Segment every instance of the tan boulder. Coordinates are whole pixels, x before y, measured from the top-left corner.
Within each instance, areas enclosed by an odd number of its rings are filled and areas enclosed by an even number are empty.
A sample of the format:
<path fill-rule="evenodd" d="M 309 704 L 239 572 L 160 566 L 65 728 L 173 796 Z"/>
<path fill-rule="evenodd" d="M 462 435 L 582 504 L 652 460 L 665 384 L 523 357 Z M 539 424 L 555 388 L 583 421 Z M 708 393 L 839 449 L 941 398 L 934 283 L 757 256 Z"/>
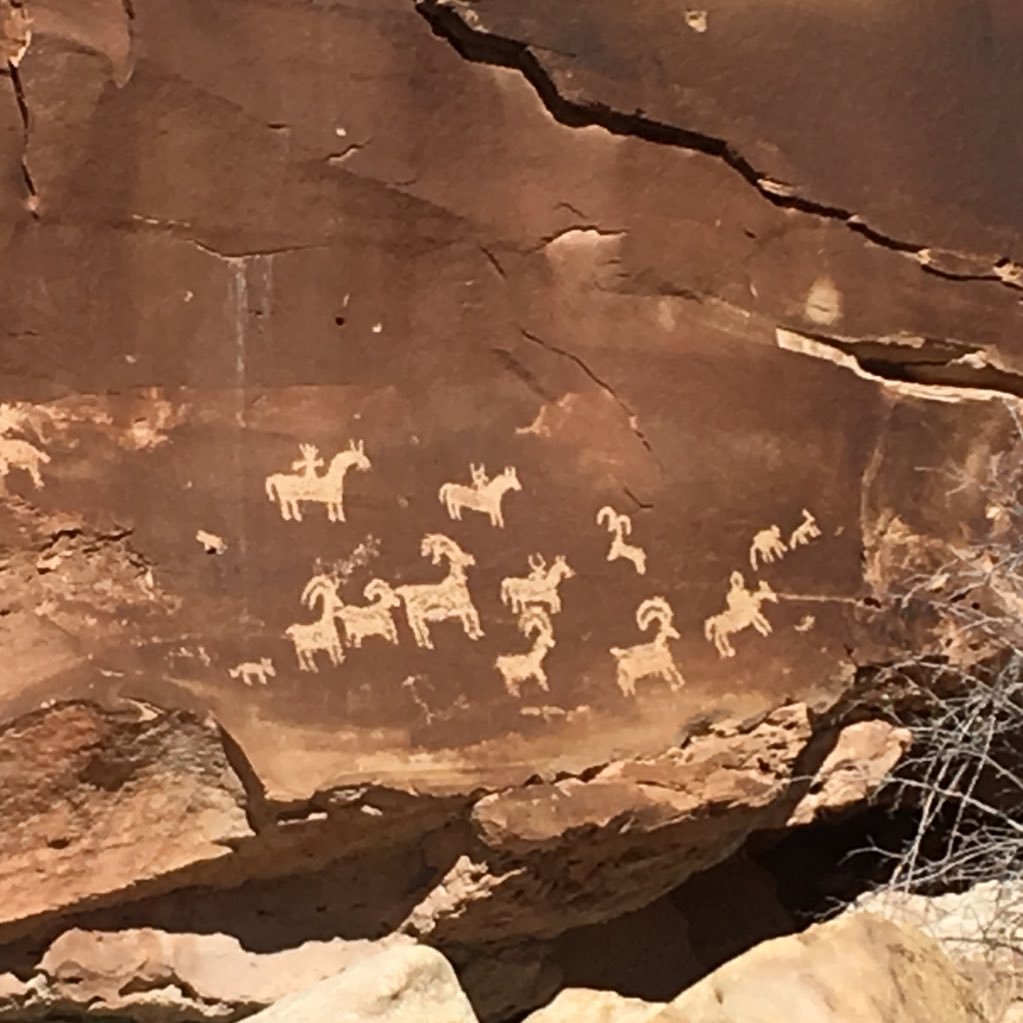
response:
<path fill-rule="evenodd" d="M 113 933 L 72 929 L 55 940 L 37 966 L 46 983 L 36 994 L 43 1003 L 63 1009 L 133 1017 L 155 1011 L 162 1021 L 177 1019 L 231 1019 L 271 1005 L 289 994 L 307 988 L 392 945 L 409 940 L 397 935 L 380 943 L 368 941 L 312 941 L 279 952 L 262 954 L 243 950 L 237 938 L 223 934 L 175 934 L 142 927 Z"/>
<path fill-rule="evenodd" d="M 628 998 L 613 992 L 577 988 L 562 990 L 550 1004 L 528 1016 L 523 1023 L 646 1023 L 651 1020 L 665 1007 L 663 1003 L 653 1003 L 634 998 Z"/>
<path fill-rule="evenodd" d="M 320 982 L 303 991 L 288 996 L 269 1008 L 248 1018 L 255 1023 L 428 1023 L 477 1023 L 477 1018 L 468 1000 L 459 986 L 453 969 L 443 955 L 428 947 L 416 945 L 392 948 L 361 961 L 338 975 Z"/>
<path fill-rule="evenodd" d="M 864 912 L 812 927 L 803 933 L 767 941 L 707 976 L 650 1019 L 652 1023 L 821 1023 L 984 1023 L 973 989 L 932 939 L 913 929 L 902 927 Z"/>

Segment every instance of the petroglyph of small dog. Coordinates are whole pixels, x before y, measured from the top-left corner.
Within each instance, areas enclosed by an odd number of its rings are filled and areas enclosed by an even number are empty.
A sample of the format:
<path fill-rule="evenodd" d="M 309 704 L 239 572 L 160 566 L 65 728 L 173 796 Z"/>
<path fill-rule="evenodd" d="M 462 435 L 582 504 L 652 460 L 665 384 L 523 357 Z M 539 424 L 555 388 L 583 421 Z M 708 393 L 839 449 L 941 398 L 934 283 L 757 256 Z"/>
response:
<path fill-rule="evenodd" d="M 470 464 L 471 485 L 450 482 L 443 485 L 438 492 L 439 499 L 453 520 L 461 520 L 462 510 L 467 509 L 487 514 L 492 526 L 504 528 L 502 504 L 504 495 L 510 491 L 520 491 L 521 487 L 515 467 L 506 467 L 493 479 L 488 478 L 483 465 Z"/>
<path fill-rule="evenodd" d="M 673 611 L 665 598 L 657 596 L 643 601 L 636 610 L 636 621 L 640 631 L 647 632 L 653 624 L 657 624 L 657 630 L 652 641 L 626 648 L 612 647 L 610 651 L 617 662 L 617 683 L 623 695 L 630 697 L 635 696 L 637 682 L 648 677 L 657 677 L 669 682 L 672 689 L 679 689 L 686 683 L 675 662 L 667 641 L 680 638 L 679 634 L 673 626 Z"/>
<path fill-rule="evenodd" d="M 28 473 L 34 487 L 38 489 L 45 485 L 40 470 L 41 465 L 49 463 L 51 459 L 47 453 L 24 439 L 0 436 L 0 478 L 6 478 L 11 470 L 17 468 Z"/>
<path fill-rule="evenodd" d="M 623 513 L 617 513 L 611 506 L 604 506 L 598 511 L 596 520 L 599 525 L 604 525 L 613 538 L 607 556 L 607 561 L 625 559 L 631 562 L 639 575 L 644 575 L 646 571 L 646 553 L 642 548 L 628 543 L 624 538 L 632 533 L 632 523 L 630 517 Z"/>
<path fill-rule="evenodd" d="M 494 664 L 502 676 L 508 693 L 518 699 L 521 695 L 521 685 L 533 679 L 544 692 L 549 691 L 548 679 L 542 663 L 555 644 L 551 619 L 545 611 L 537 607 L 529 607 L 520 615 L 519 628 L 524 636 L 533 638 L 533 646 L 528 652 L 498 656 Z"/>
<path fill-rule="evenodd" d="M 195 538 L 202 546 L 206 553 L 221 555 L 227 549 L 227 545 L 221 537 L 201 529 L 197 531 Z"/>
<path fill-rule="evenodd" d="M 822 533 L 814 517 L 809 510 L 803 508 L 802 513 L 803 519 L 799 526 L 792 533 L 789 540 L 789 547 L 793 550 L 800 546 L 809 544 L 813 540 L 819 538 Z"/>
<path fill-rule="evenodd" d="M 435 566 L 443 559 L 448 562 L 448 575 L 437 583 L 402 585 L 393 590 L 404 603 L 409 626 L 418 646 L 430 649 L 434 647 L 428 623 L 455 619 L 461 622 L 465 635 L 476 641 L 484 635 L 477 610 L 474 605 L 467 585 L 467 569 L 475 564 L 475 558 L 450 538 L 441 534 L 427 534 L 421 544 L 421 555 L 430 558 Z"/>
<path fill-rule="evenodd" d="M 518 615 L 528 606 L 546 606 L 551 615 L 561 611 L 561 602 L 558 588 L 562 582 L 575 576 L 574 572 L 563 555 L 558 555 L 549 567 L 540 553 L 529 555 L 528 560 L 531 572 L 527 577 L 508 577 L 501 582 L 500 593 L 502 602 Z"/>
<path fill-rule="evenodd" d="M 279 503 L 282 519 L 302 521 L 301 503 L 313 502 L 325 504 L 329 522 L 346 522 L 343 504 L 345 475 L 352 467 L 363 472 L 371 468 L 371 463 L 364 451 L 364 442 L 350 441 L 348 449 L 337 454 L 332 458 L 324 474 L 319 476 L 315 470 L 324 464 L 316 446 L 300 444 L 301 457 L 292 464 L 293 474 L 277 473 L 266 477 L 265 488 L 268 498 Z"/>
<path fill-rule="evenodd" d="M 747 590 L 742 573 L 735 571 L 730 578 L 730 588 L 726 598 L 726 607 L 724 611 L 705 620 L 704 634 L 707 640 L 713 643 L 721 657 L 734 657 L 736 652 L 730 641 L 732 635 L 752 626 L 762 637 L 772 634 L 772 627 L 760 609 L 764 602 L 777 602 L 778 597 L 766 582 L 760 581 L 756 591 Z"/>
<path fill-rule="evenodd" d="M 400 605 L 400 600 L 390 585 L 383 580 L 376 578 L 368 583 L 364 590 L 364 597 L 372 603 L 362 606 L 341 604 L 334 614 L 342 621 L 347 642 L 353 648 L 360 648 L 364 639 L 374 636 L 380 637 L 394 645 L 398 644 L 398 634 L 392 615 L 393 609 Z"/>
<path fill-rule="evenodd" d="M 249 661 L 243 662 L 232 668 L 228 669 L 229 676 L 234 679 L 240 679 L 245 685 L 250 686 L 254 684 L 267 685 L 269 679 L 276 676 L 275 666 L 269 657 L 261 657 L 259 661 Z"/>

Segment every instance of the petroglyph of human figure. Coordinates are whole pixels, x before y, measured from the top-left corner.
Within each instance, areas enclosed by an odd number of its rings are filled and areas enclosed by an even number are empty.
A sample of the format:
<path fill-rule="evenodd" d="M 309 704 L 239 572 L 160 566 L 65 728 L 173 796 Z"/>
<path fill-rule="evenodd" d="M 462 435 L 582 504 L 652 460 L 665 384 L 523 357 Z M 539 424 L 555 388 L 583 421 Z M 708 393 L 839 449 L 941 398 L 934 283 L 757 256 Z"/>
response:
<path fill-rule="evenodd" d="M 439 499 L 453 520 L 460 520 L 464 508 L 489 515 L 491 525 L 504 528 L 502 504 L 504 495 L 510 491 L 520 491 L 521 487 L 515 467 L 506 467 L 493 479 L 488 478 L 483 465 L 470 464 L 472 483 L 468 485 L 453 482 L 445 483 L 439 490 Z"/>
<path fill-rule="evenodd" d="M 521 694 L 521 685 L 533 679 L 543 691 L 549 691 L 548 679 L 542 663 L 555 644 L 551 619 L 545 611 L 537 607 L 529 607 L 520 615 L 519 628 L 524 636 L 533 638 L 533 646 L 528 652 L 498 656 L 494 664 L 501 674 L 508 693 L 518 699 Z"/>
<path fill-rule="evenodd" d="M 819 538 L 822 534 L 820 529 L 814 517 L 808 509 L 802 509 L 802 523 L 792 532 L 789 542 L 789 546 L 792 550 L 800 546 L 809 544 L 813 540 Z"/>
<path fill-rule="evenodd" d="M 396 587 L 394 591 L 404 603 L 408 622 L 418 646 L 434 649 L 428 623 L 454 619 L 461 622 L 464 632 L 471 640 L 477 640 L 483 636 L 478 613 L 473 603 L 467 584 L 467 569 L 475 564 L 475 557 L 461 549 L 456 542 L 441 534 L 428 534 L 421 542 L 421 555 L 430 558 L 435 566 L 443 559 L 448 562 L 448 575 L 437 583 L 405 585 Z"/>
<path fill-rule="evenodd" d="M 393 609 L 399 606 L 400 600 L 390 585 L 383 580 L 377 578 L 370 581 L 364 589 L 364 595 L 369 604 L 362 606 L 350 605 L 341 603 L 335 613 L 343 625 L 346 639 L 350 647 L 361 648 L 364 639 L 375 636 L 380 637 L 394 645 L 398 645 L 398 634 L 392 615 Z"/>
<path fill-rule="evenodd" d="M 561 611 L 561 602 L 558 588 L 563 581 L 574 577 L 575 573 L 562 555 L 558 555 L 550 566 L 546 565 L 545 559 L 539 553 L 528 556 L 528 561 L 531 571 L 528 577 L 508 577 L 501 582 L 500 593 L 502 602 L 518 615 L 528 606 L 545 606 L 552 615 Z"/>
<path fill-rule="evenodd" d="M 730 641 L 731 636 L 751 626 L 763 637 L 772 634 L 772 627 L 762 612 L 761 607 L 765 601 L 777 602 L 777 596 L 766 582 L 760 581 L 756 591 L 747 590 L 742 573 L 735 571 L 730 578 L 730 588 L 726 598 L 726 610 L 706 620 L 704 631 L 706 639 L 714 644 L 721 657 L 735 657 L 735 650 Z"/>
<path fill-rule="evenodd" d="M 610 548 L 607 557 L 608 562 L 620 559 L 625 559 L 631 562 L 639 575 L 644 575 L 646 571 L 646 552 L 641 548 L 626 542 L 625 537 L 631 534 L 632 524 L 630 517 L 623 513 L 618 513 L 609 506 L 604 506 L 597 513 L 597 524 L 605 526 L 612 537 Z"/>
<path fill-rule="evenodd" d="M 0 478 L 5 478 L 12 469 L 21 469 L 28 473 L 35 488 L 40 489 L 44 484 L 40 469 L 41 465 L 49 463 L 51 459 L 48 454 L 24 439 L 0 436 Z"/>
<path fill-rule="evenodd" d="M 251 661 L 243 662 L 232 668 L 228 669 L 229 676 L 234 679 L 239 679 L 246 685 L 251 687 L 254 683 L 266 686 L 269 678 L 276 677 L 275 666 L 270 658 L 261 657 L 259 661 Z"/>
<path fill-rule="evenodd" d="M 352 468 L 365 471 L 371 468 L 371 463 L 364 451 L 364 442 L 350 441 L 348 449 L 337 454 L 332 458 L 323 476 L 315 471 L 325 463 L 314 445 L 300 445 L 301 458 L 292 463 L 293 474 L 277 473 L 266 477 L 265 486 L 268 499 L 279 502 L 282 519 L 302 521 L 301 503 L 311 502 L 325 504 L 329 521 L 345 522 L 343 503 L 345 474 Z"/>
<path fill-rule="evenodd" d="M 673 626 L 673 611 L 664 597 L 654 597 L 643 601 L 636 610 L 636 620 L 640 631 L 647 632 L 654 623 L 658 627 L 653 639 L 645 643 L 625 648 L 612 647 L 610 651 L 617 662 L 617 683 L 624 696 L 634 696 L 637 682 L 647 677 L 657 677 L 669 682 L 672 689 L 680 689 L 686 682 L 676 666 L 667 641 L 680 638 L 679 634 Z"/>
<path fill-rule="evenodd" d="M 776 524 L 755 533 L 749 552 L 749 558 L 751 566 L 755 571 L 758 566 L 757 562 L 759 557 L 761 563 L 771 563 L 784 556 L 789 549 L 782 538 L 780 527 Z"/>

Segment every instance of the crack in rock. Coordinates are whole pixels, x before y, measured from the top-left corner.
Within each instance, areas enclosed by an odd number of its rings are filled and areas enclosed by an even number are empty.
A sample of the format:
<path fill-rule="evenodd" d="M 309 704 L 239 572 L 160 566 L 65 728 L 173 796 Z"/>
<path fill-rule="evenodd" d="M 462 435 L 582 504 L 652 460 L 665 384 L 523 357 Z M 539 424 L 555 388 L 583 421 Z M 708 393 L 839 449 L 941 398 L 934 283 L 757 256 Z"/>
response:
<path fill-rule="evenodd" d="M 879 384 L 887 390 L 899 394 L 933 401 L 956 402 L 967 400 L 1000 400 L 1023 397 L 1023 377 L 1004 368 L 984 352 L 973 349 L 950 359 L 893 358 L 894 352 L 884 352 L 884 346 L 876 344 L 871 357 L 857 352 L 858 342 L 777 327 L 774 334 L 779 348 L 829 361 L 850 371 L 861 378 Z"/>
<path fill-rule="evenodd" d="M 426 20 L 435 35 L 450 44 L 464 60 L 518 71 L 533 88 L 549 114 L 559 123 L 571 128 L 598 126 L 615 135 L 638 138 L 658 144 L 698 152 L 721 160 L 774 205 L 831 221 L 838 221 L 876 245 L 908 257 L 927 272 L 955 281 L 988 281 L 1023 291 L 1023 267 L 1004 256 L 991 264 L 980 257 L 950 252 L 892 237 L 869 225 L 856 212 L 799 195 L 794 186 L 765 176 L 727 140 L 654 119 L 639 112 L 625 113 L 598 101 L 566 99 L 536 55 L 537 46 L 493 33 L 481 26 L 479 13 L 459 0 L 414 0 L 416 11 Z M 956 264 L 966 264 L 963 270 L 956 269 Z"/>
<path fill-rule="evenodd" d="M 573 362 L 584 372 L 587 377 L 610 396 L 626 415 L 629 428 L 651 457 L 663 475 L 664 467 L 638 423 L 638 417 L 631 407 L 621 398 L 610 384 L 594 372 L 585 361 L 573 352 L 555 345 L 520 327 L 521 336 L 532 343 Z"/>
<path fill-rule="evenodd" d="M 12 83 L 14 95 L 23 127 L 22 138 L 22 151 L 20 162 L 22 177 L 27 193 L 26 207 L 35 219 L 39 217 L 39 195 L 28 162 L 28 153 L 31 125 L 31 117 L 17 63 L 13 58 L 8 58 L 6 69 Z"/>

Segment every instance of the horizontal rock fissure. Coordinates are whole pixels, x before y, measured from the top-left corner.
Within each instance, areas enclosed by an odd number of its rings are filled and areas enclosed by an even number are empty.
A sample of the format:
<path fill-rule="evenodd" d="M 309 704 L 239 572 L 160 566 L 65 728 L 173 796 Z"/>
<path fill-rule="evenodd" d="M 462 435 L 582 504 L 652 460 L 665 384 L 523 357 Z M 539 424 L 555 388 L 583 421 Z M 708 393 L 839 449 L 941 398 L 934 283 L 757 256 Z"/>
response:
<path fill-rule="evenodd" d="M 697 152 L 722 160 L 773 205 L 841 223 L 880 247 L 908 256 L 925 271 L 952 281 L 985 281 L 1018 289 L 1023 286 L 1015 273 L 1006 272 L 1016 267 L 1005 256 L 987 267 L 986 261 L 956 253 L 948 254 L 975 263 L 978 269 L 960 273 L 939 264 L 933 257 L 939 253 L 928 246 L 893 238 L 867 224 L 855 212 L 795 194 L 789 186 L 764 176 L 726 140 L 653 119 L 640 112 L 626 113 L 598 102 L 580 102 L 564 98 L 528 43 L 473 28 L 443 0 L 415 0 L 416 11 L 427 21 L 435 35 L 449 43 L 465 60 L 518 71 L 531 85 L 550 115 L 559 123 L 572 128 L 598 126 L 615 135 L 634 137 L 651 142 Z"/>
<path fill-rule="evenodd" d="M 799 331 L 802 335 L 841 354 L 851 358 L 870 376 L 896 383 L 907 383 L 929 387 L 990 392 L 1015 397 L 1023 397 L 1023 376 L 989 364 L 972 365 L 963 361 L 963 356 L 976 355 L 976 350 L 962 346 L 961 355 L 951 353 L 961 347 L 949 342 L 925 343 L 922 348 L 912 348 L 875 341 L 858 342 L 809 331 Z M 935 349 L 946 349 L 947 357 L 941 357 Z"/>

